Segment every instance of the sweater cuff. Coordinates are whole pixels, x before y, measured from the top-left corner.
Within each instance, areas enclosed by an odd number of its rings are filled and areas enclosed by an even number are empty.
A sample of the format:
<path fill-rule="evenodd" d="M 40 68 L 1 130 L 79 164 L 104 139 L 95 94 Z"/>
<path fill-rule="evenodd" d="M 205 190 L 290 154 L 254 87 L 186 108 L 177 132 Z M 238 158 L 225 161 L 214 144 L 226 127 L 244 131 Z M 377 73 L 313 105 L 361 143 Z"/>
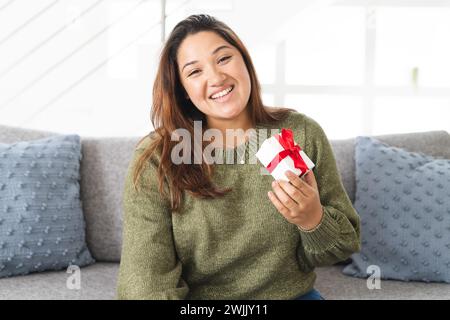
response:
<path fill-rule="evenodd" d="M 321 221 L 319 225 L 312 230 L 304 231 L 298 227 L 305 250 L 312 253 L 320 253 L 326 251 L 330 249 L 336 245 L 338 241 L 339 230 L 339 226 L 337 222 L 330 215 L 326 207 L 323 207 L 323 216 Z"/>

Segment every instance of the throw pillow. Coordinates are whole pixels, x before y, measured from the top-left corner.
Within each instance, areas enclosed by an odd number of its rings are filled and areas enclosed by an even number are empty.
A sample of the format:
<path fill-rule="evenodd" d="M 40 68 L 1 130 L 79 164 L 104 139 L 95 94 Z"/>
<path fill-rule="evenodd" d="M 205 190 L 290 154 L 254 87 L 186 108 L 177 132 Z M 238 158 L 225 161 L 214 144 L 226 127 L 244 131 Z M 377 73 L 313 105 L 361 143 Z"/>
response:
<path fill-rule="evenodd" d="M 71 264 L 82 267 L 94 262 L 85 242 L 85 224 L 81 205 L 79 184 L 80 176 L 81 145 L 79 135 L 63 135 L 33 141 L 21 142 L 10 144 L 0 144 L 0 278 L 47 270 L 59 270 L 67 267 Z"/>
<path fill-rule="evenodd" d="M 387 145 L 373 138 L 367 137 L 357 137 L 355 149 L 356 171 L 356 193 L 354 206 L 361 218 L 362 250 L 352 256 L 352 263 L 344 268 L 343 273 L 358 277 L 367 277 L 368 267 L 374 265 L 380 268 L 381 278 L 388 279 L 442 282 L 450 282 L 450 160 L 438 159 L 419 153 L 415 153 Z"/>

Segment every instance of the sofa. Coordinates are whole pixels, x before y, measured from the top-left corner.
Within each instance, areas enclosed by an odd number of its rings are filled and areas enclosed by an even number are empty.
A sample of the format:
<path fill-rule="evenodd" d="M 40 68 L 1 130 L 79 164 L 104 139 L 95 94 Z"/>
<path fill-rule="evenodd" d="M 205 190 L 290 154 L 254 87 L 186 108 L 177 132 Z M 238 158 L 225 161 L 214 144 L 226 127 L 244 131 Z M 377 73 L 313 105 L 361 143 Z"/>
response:
<path fill-rule="evenodd" d="M 89 266 L 81 268 L 80 273 L 81 277 L 80 288 L 69 289 L 67 282 L 71 274 L 67 271 L 49 271 L 0 279 L 0 299 L 114 299 L 121 251 L 122 235 L 122 194 L 125 175 L 134 147 L 140 138 L 134 137 L 112 138 L 98 138 L 82 137 L 82 150 L 80 190 L 83 212 L 86 223 L 86 241 L 89 249 L 96 262 Z M 450 299 L 450 284 L 440 283 L 410 282 L 387 280 L 381 280 L 381 289 L 369 289 L 366 279 L 347 276 L 341 272 L 345 265 L 341 263 L 333 266 L 316 268 L 317 279 L 316 287 L 326 299 Z M 433 156 L 450 159 L 450 135 L 444 131 L 424 132 L 376 136 L 376 138 L 390 145 L 404 148 L 412 152 L 421 152 Z M 351 200 L 355 199 L 355 178 L 354 139 L 331 141 L 344 186 Z M 48 137 L 56 134 L 54 133 L 0 125 L 0 143 L 11 143 Z"/>

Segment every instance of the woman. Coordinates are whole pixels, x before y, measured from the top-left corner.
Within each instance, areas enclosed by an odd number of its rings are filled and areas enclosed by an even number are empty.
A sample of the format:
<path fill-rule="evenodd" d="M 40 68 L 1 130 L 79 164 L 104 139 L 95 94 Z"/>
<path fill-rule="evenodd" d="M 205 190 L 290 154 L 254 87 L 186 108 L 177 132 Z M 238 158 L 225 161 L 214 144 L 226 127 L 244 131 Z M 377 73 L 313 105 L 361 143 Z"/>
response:
<path fill-rule="evenodd" d="M 174 28 L 163 49 L 153 91 L 152 121 L 155 131 L 141 140 L 135 150 L 125 184 L 123 246 L 118 285 L 118 299 L 318 299 L 322 297 L 314 289 L 315 278 L 314 267 L 333 264 L 346 259 L 360 248 L 359 219 L 341 183 L 330 144 L 320 126 L 311 118 L 289 109 L 264 107 L 262 102 L 259 82 L 248 52 L 234 32 L 223 23 L 207 15 L 193 15 L 182 21 Z M 310 171 L 303 179 L 291 174 L 288 182 L 275 182 L 271 176 L 261 174 L 261 164 L 249 163 L 250 149 L 249 135 L 238 135 L 236 140 L 180 141 L 180 132 L 198 138 L 198 123 L 202 132 L 214 130 L 216 137 L 225 136 L 227 130 L 233 129 L 248 132 L 253 130 L 291 128 L 296 141 L 315 164 L 314 173 Z M 180 144 L 185 147 L 182 158 L 186 160 L 199 159 L 198 152 L 205 151 L 209 143 L 214 146 L 214 155 L 225 161 L 213 163 L 206 161 L 179 161 L 178 153 Z M 240 162 L 231 164 L 228 160 L 237 158 Z M 243 158 L 238 155 L 242 150 L 246 151 Z"/>

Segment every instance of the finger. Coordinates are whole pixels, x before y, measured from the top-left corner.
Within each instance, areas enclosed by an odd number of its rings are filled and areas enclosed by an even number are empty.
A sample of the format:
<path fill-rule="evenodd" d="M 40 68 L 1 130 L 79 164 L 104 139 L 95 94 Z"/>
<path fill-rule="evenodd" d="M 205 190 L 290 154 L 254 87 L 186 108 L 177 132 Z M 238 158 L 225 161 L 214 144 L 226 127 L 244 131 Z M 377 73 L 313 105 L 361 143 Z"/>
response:
<path fill-rule="evenodd" d="M 299 205 L 282 189 L 277 181 L 273 181 L 272 186 L 273 190 L 275 194 L 282 204 L 290 210 L 296 209 L 295 208 Z"/>
<path fill-rule="evenodd" d="M 317 182 L 315 178 L 315 176 L 312 170 L 306 174 L 304 175 L 305 179 L 305 182 L 310 186 L 317 190 L 318 188 Z"/>
<path fill-rule="evenodd" d="M 301 178 L 297 175 L 291 171 L 286 171 L 285 174 L 288 178 L 290 183 L 303 193 L 306 197 L 307 196 L 309 195 L 309 185 Z"/>
<path fill-rule="evenodd" d="M 300 203 L 305 202 L 306 199 L 306 195 L 292 184 L 288 182 L 284 181 L 278 181 L 279 185 L 296 203 Z"/>
<path fill-rule="evenodd" d="M 281 203 L 281 202 L 273 192 L 269 191 L 268 194 L 269 198 L 276 208 L 284 217 L 288 218 L 289 216 L 290 210 L 285 206 Z"/>

